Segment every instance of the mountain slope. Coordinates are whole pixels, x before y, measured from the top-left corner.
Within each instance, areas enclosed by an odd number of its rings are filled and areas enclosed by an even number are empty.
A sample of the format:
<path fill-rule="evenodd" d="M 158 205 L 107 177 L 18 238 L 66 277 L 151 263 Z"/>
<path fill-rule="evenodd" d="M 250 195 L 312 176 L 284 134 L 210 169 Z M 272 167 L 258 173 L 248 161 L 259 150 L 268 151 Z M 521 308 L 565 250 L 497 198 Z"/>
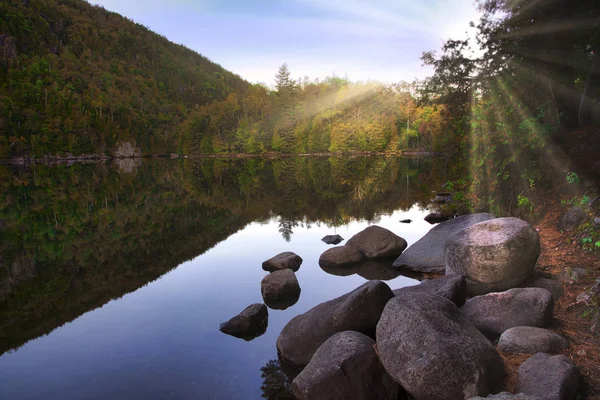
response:
<path fill-rule="evenodd" d="M 247 82 L 204 57 L 153 32 L 117 14 L 79 0 L 3 0 L 0 4 L 0 158 L 24 155 L 109 153 L 121 142 L 135 142 L 146 154 L 169 153 L 177 150 L 176 128 L 192 110 L 227 98 L 229 94 L 243 91 L 249 86 Z"/>

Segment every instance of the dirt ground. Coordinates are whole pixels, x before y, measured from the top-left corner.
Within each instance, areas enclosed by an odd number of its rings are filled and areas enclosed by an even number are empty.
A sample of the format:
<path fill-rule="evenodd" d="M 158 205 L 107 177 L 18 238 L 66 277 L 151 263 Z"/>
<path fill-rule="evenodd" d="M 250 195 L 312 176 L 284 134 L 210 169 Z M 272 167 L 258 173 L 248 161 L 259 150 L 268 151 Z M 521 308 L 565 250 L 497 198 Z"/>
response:
<path fill-rule="evenodd" d="M 551 329 L 568 339 L 570 345 L 564 352 L 580 369 L 583 380 L 581 388 L 581 399 L 600 399 L 600 337 L 596 336 L 591 332 L 592 316 L 586 314 L 587 307 L 583 304 L 577 304 L 576 297 L 582 293 L 587 292 L 600 276 L 600 258 L 596 255 L 582 250 L 577 232 L 561 232 L 558 228 L 558 222 L 564 213 L 565 208 L 561 206 L 560 200 L 556 199 L 546 206 L 544 212 L 544 217 L 534 225 L 539 231 L 541 243 L 541 254 L 536 267 L 538 271 L 562 282 L 564 294 L 555 305 L 554 314 L 554 325 Z M 515 388 L 516 372 L 519 365 L 530 356 L 524 355 L 503 355 L 507 364 L 509 376 L 508 390 L 513 392 Z M 585 270 L 584 274 L 576 279 L 565 273 L 565 268 L 581 268 Z"/>

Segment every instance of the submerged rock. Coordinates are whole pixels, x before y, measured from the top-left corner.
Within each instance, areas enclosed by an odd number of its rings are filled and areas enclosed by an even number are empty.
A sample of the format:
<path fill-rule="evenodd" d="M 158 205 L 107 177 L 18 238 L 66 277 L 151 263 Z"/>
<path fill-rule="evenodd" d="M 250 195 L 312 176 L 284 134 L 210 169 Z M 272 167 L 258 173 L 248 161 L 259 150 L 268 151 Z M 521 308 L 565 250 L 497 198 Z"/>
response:
<path fill-rule="evenodd" d="M 517 388 L 519 392 L 546 400 L 574 400 L 579 386 L 580 376 L 578 368 L 564 355 L 558 355 L 552 356 L 545 353 L 537 353 L 525 361 L 518 369 Z"/>
<path fill-rule="evenodd" d="M 445 252 L 446 268 L 446 274 L 459 274 L 465 276 L 467 283 L 467 292 L 472 295 L 501 291 L 516 287 L 526 281 L 532 273 L 540 252 L 540 241 L 538 233 L 526 222 L 516 218 L 499 218 L 472 225 L 458 232 L 446 242 Z"/>
<path fill-rule="evenodd" d="M 249 306 L 239 314 L 228 321 L 220 325 L 220 331 L 229 335 L 249 341 L 265 333 L 268 325 L 268 312 L 267 307 L 263 304 L 257 303 Z"/>
<path fill-rule="evenodd" d="M 387 374 L 378 358 L 374 348 L 375 341 L 364 334 L 352 331 L 345 331 L 334 334 L 322 344 L 316 352 L 307 366 L 293 381 L 292 386 L 294 394 L 298 400 L 344 400 L 348 399 L 361 400 L 381 399 L 398 400 L 403 389 Z"/>
<path fill-rule="evenodd" d="M 362 261 L 363 257 L 362 253 L 355 247 L 351 246 L 339 246 L 327 250 L 319 257 L 319 265 L 322 267 L 338 267 L 352 266 Z"/>
<path fill-rule="evenodd" d="M 439 224 L 434 227 L 422 238 L 411 246 L 401 255 L 394 261 L 393 266 L 397 268 L 405 269 L 417 272 L 436 273 L 444 274 L 446 269 L 445 262 L 444 247 L 447 240 L 457 232 L 476 223 L 495 218 L 490 214 L 482 213 L 477 214 L 462 216 Z"/>
<path fill-rule="evenodd" d="M 566 339 L 559 335 L 543 328 L 523 326 L 507 329 L 500 337 L 498 345 L 498 349 L 505 353 L 511 353 L 534 354 L 540 352 L 555 354 L 559 352 L 568 346 Z"/>
<path fill-rule="evenodd" d="M 278 270 L 289 269 L 293 270 L 294 272 L 298 270 L 303 261 L 301 257 L 296 254 L 292 252 L 284 252 L 275 256 L 270 259 L 263 262 L 262 267 L 265 271 L 273 272 Z"/>
<path fill-rule="evenodd" d="M 504 364 L 496 350 L 486 338 L 469 322 L 452 302 L 440 296 L 423 293 L 403 293 L 388 302 L 378 324 L 376 333 L 378 353 L 387 372 L 416 399 L 437 399 L 460 400 L 477 396 L 487 396 L 504 379 Z"/>
<path fill-rule="evenodd" d="M 520 326 L 545 327 L 549 325 L 552 319 L 553 307 L 553 299 L 551 294 L 548 290 L 540 288 L 517 288 L 502 292 L 497 292 L 479 296 L 469 299 L 462 308 L 463 313 L 483 334 L 492 339 L 496 339 L 505 331 L 511 328 Z"/>
<path fill-rule="evenodd" d="M 316 350 L 330 337 L 335 333 L 347 330 L 352 330 L 369 335 L 373 335 L 377 323 L 386 303 L 393 297 L 392 291 L 385 283 L 378 281 L 369 281 L 351 292 L 330 301 L 323 303 L 304 313 L 293 318 L 283 329 L 277 340 L 276 345 L 280 357 L 290 365 L 298 369 L 304 368 L 308 364 Z"/>
<path fill-rule="evenodd" d="M 332 245 L 330 244 L 336 245 L 340 243 L 344 240 L 344 238 L 337 234 L 335 235 L 328 235 L 324 236 L 321 240 L 325 243 L 328 244 Z"/>
<path fill-rule="evenodd" d="M 358 249 L 368 259 L 374 259 L 390 257 L 395 257 L 401 254 L 407 248 L 407 241 L 388 230 L 378 226 L 374 225 L 365 229 L 352 237 L 346 244 L 346 246 L 352 246 Z"/>
<path fill-rule="evenodd" d="M 459 275 L 455 275 L 451 276 L 446 276 L 429 280 L 426 280 L 415 286 L 410 286 L 394 290 L 393 293 L 397 296 L 404 293 L 427 293 L 441 296 L 451 301 L 458 306 L 462 306 L 465 302 L 466 298 L 466 283 L 464 278 Z"/>
<path fill-rule="evenodd" d="M 275 271 L 264 277 L 261 283 L 261 293 L 266 305 L 273 309 L 285 309 L 295 304 L 299 299 L 301 290 L 295 274 L 291 269 L 283 269 L 285 270 Z"/>

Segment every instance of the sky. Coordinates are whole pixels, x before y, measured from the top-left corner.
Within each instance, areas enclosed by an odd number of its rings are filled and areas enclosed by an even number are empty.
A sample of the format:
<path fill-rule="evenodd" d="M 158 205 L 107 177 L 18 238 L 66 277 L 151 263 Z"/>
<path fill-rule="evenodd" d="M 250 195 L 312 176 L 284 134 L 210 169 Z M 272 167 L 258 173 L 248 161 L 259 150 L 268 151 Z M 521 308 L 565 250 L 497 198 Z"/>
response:
<path fill-rule="evenodd" d="M 469 21 L 477 21 L 478 13 L 472 0 L 225 0 L 89 0 L 94 4 L 100 5 L 146 26 L 174 42 L 185 45 L 251 82 L 272 85 L 279 66 L 287 63 L 293 78 L 323 78 L 334 75 L 357 81 L 375 80 L 386 83 L 422 79 L 431 73 L 431 69 L 423 66 L 419 58 L 423 51 L 438 50 L 447 38 L 462 39 L 473 33 L 468 31 Z"/>

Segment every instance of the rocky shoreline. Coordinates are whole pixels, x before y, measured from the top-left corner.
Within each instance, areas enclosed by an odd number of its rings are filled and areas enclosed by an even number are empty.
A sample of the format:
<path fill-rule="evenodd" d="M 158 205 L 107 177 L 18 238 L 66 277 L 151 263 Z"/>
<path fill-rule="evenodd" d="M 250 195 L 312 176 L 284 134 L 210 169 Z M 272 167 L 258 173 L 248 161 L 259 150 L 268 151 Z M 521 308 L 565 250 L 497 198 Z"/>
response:
<path fill-rule="evenodd" d="M 289 377 L 294 395 L 297 399 L 547 399 L 568 400 L 576 398 L 582 379 L 578 366 L 562 354 L 569 345 L 568 339 L 552 331 L 554 324 L 554 306 L 561 294 L 558 281 L 539 277 L 534 271 L 540 252 L 540 239 L 536 229 L 518 218 L 495 218 L 489 214 L 475 214 L 455 218 L 441 223 L 408 249 L 405 240 L 384 228 L 372 226 L 355 235 L 342 246 L 333 247 L 322 254 L 319 263 L 323 269 L 352 270 L 365 263 L 383 259 L 390 270 L 436 273 L 435 278 L 426 280 L 417 285 L 394 290 L 380 280 L 371 280 L 347 294 L 321 304 L 289 321 L 278 337 L 276 346 L 282 368 Z M 297 302 L 300 290 L 295 274 L 302 260 L 293 253 L 282 253 L 262 265 L 272 273 L 263 280 L 263 297 L 267 303 L 290 292 Z M 528 356 L 516 372 L 516 383 L 508 386 L 509 375 L 505 357 L 511 354 Z M 324 237 L 325 242 L 339 243 L 340 238 Z M 265 297 L 265 281 L 270 292 L 275 294 Z M 514 393 L 504 391 L 512 385 Z"/>

